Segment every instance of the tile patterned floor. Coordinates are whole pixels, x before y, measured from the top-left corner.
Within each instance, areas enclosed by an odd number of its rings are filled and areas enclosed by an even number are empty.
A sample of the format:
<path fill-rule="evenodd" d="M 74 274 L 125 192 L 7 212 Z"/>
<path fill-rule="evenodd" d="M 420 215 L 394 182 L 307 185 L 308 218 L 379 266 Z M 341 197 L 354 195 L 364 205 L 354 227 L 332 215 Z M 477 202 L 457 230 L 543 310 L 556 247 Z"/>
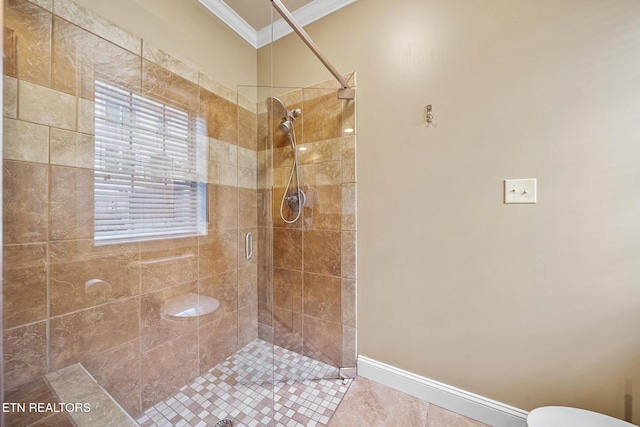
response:
<path fill-rule="evenodd" d="M 182 389 L 176 394 L 148 409 L 137 421 L 143 427 L 180 427 L 184 426 L 199 427 L 212 426 L 219 420 L 226 418 L 234 419 L 234 426 L 310 427 L 326 426 L 352 381 L 337 379 L 337 368 L 267 343 L 261 340 L 256 340 Z"/>

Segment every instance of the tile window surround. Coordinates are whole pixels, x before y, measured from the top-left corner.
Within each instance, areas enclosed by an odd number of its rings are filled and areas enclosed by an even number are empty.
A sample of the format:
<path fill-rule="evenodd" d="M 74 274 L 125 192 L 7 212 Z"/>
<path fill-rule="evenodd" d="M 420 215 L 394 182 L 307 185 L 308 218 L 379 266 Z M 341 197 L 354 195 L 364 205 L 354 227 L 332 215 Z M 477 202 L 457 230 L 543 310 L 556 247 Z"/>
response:
<path fill-rule="evenodd" d="M 354 120 L 354 106 L 335 101 L 335 92 L 321 86 L 298 90 L 282 97 L 303 109 L 298 142 L 310 149 L 300 155 L 305 185 L 315 186 L 321 202 L 304 216 L 312 221 L 312 226 L 283 226 L 274 212 L 283 187 L 281 178 L 291 159 L 284 140 L 268 143 L 265 115 L 254 102 L 67 0 L 7 0 L 5 14 L 3 191 L 4 269 L 4 384 L 8 397 L 50 372 L 80 362 L 131 415 L 137 416 L 260 336 L 289 349 L 340 366 L 355 366 L 355 136 L 342 137 L 341 128 Z M 98 246 L 93 244 L 93 85 L 97 78 L 191 112 L 206 121 L 206 134 L 199 135 L 208 145 L 208 234 L 204 236 Z M 170 298 L 190 292 L 219 299 L 220 309 L 197 320 L 177 322 L 165 319 L 161 307 Z M 248 231 L 254 234 L 255 257 L 248 262 L 244 257 L 244 236 Z M 105 281 L 91 286 L 85 284 L 94 279 Z"/>

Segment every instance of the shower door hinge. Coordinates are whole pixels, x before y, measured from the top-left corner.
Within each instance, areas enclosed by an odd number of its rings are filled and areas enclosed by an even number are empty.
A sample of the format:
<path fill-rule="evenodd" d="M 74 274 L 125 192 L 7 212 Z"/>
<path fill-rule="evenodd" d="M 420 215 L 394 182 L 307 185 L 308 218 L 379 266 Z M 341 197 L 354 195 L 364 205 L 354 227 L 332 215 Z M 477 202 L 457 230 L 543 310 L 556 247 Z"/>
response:
<path fill-rule="evenodd" d="M 354 87 L 349 87 L 347 88 L 343 88 L 338 90 L 338 99 L 353 100 L 354 100 L 356 95 L 356 91 Z"/>

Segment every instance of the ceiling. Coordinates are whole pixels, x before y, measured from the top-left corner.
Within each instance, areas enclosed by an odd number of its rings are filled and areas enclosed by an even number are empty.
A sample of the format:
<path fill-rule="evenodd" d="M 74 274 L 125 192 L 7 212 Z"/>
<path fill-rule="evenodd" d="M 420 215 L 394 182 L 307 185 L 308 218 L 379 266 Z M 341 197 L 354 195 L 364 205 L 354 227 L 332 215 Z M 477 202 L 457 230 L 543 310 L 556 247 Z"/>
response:
<path fill-rule="evenodd" d="M 270 0 L 197 0 L 254 47 L 260 48 L 292 32 L 290 27 L 272 6 Z M 303 26 L 315 21 L 357 0 L 281 0 L 286 8 L 291 12 L 298 23 Z"/>

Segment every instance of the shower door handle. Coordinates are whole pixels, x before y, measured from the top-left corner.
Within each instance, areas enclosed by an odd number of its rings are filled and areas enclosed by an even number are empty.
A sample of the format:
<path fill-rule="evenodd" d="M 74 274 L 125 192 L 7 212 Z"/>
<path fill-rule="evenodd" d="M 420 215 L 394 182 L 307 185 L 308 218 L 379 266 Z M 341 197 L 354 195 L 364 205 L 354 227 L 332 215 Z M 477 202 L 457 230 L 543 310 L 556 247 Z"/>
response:
<path fill-rule="evenodd" d="M 245 237 L 245 258 L 248 260 L 252 259 L 253 255 L 253 237 L 251 232 L 248 232 Z"/>

